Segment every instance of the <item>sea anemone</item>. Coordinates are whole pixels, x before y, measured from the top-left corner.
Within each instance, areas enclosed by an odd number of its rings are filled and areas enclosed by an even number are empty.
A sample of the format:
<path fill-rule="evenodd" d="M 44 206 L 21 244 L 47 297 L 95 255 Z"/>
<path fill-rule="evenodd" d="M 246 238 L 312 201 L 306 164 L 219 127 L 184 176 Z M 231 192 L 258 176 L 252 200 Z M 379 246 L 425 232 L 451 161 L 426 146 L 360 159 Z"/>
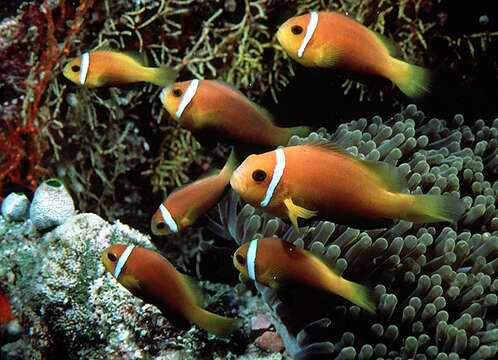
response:
<path fill-rule="evenodd" d="M 496 273 L 498 266 L 498 214 L 496 209 L 498 149 L 498 119 L 489 127 L 480 119 L 471 126 L 465 125 L 463 115 L 456 115 L 449 121 L 434 118 L 429 119 L 412 104 L 404 110 L 385 121 L 378 115 L 369 120 L 364 118 L 340 125 L 335 133 L 329 136 L 323 128 L 305 139 L 291 138 L 289 146 L 320 138 L 334 141 L 359 158 L 385 161 L 399 167 L 406 178 L 411 193 L 452 194 L 463 199 L 467 210 L 457 223 L 422 224 L 400 221 L 388 229 L 362 231 L 325 221 L 317 222 L 297 230 L 280 220 L 267 215 L 242 202 L 233 191 L 218 206 L 219 223 L 213 226 L 219 231 L 227 233 L 239 244 L 261 237 L 276 236 L 325 257 L 338 273 L 349 279 L 375 287 L 378 297 L 376 315 L 369 315 L 358 307 L 337 299 L 315 299 L 307 293 L 301 298 L 281 298 L 273 291 L 260 285 L 256 286 L 273 314 L 276 327 L 283 339 L 287 350 L 295 360 L 329 358 L 343 359 L 391 357 L 441 359 L 453 358 L 484 359 L 494 357 L 498 349 L 498 328 L 495 322 L 498 284 Z M 249 279 L 241 278 L 243 284 L 238 289 L 255 288 Z"/>

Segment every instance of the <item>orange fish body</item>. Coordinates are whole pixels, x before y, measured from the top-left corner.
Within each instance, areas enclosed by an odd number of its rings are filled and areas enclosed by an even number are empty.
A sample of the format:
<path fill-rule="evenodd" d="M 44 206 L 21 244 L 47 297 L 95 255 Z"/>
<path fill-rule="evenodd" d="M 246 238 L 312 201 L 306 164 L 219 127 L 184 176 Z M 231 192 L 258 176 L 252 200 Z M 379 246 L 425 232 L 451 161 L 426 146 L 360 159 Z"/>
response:
<path fill-rule="evenodd" d="M 152 218 L 151 223 L 152 232 L 157 235 L 168 235 L 174 232 L 180 232 L 185 228 L 192 225 L 197 219 L 215 205 L 223 194 L 231 176 L 235 168 L 238 164 L 233 150 L 225 166 L 219 173 L 196 181 L 173 191 L 160 206 Z"/>
<path fill-rule="evenodd" d="M 335 12 L 314 12 L 314 13 L 298 16 L 290 19 L 280 27 L 277 33 L 277 38 L 286 52 L 296 61 L 307 67 L 340 67 L 351 71 L 380 76 L 391 80 L 407 95 L 413 97 L 420 96 L 429 91 L 430 74 L 427 70 L 407 63 L 397 59 L 392 56 L 396 51 L 390 43 L 377 34 L 348 16 Z"/>
<path fill-rule="evenodd" d="M 155 306 L 171 321 L 178 326 L 185 327 L 191 322 L 218 336 L 226 336 L 240 327 L 240 321 L 224 317 L 208 312 L 198 305 L 197 290 L 193 288 L 185 276 L 179 273 L 167 259 L 153 251 L 131 245 L 117 244 L 105 250 L 102 255 L 102 261 L 107 270 L 115 276 L 118 281 L 134 295 Z"/>
<path fill-rule="evenodd" d="M 376 307 L 372 290 L 368 288 L 345 279 L 336 274 L 322 261 L 310 253 L 280 239 L 274 238 L 261 238 L 244 244 L 235 252 L 233 261 L 235 267 L 247 277 L 273 289 L 277 290 L 284 286 L 291 286 L 297 284 L 305 285 L 325 291 L 334 293 L 343 297 L 369 311 L 374 312 Z"/>
<path fill-rule="evenodd" d="M 399 176 L 395 168 L 385 163 L 373 161 L 358 160 L 334 144 L 325 142 L 317 142 L 293 146 L 258 155 L 251 155 L 236 169 L 231 178 L 231 184 L 235 191 L 248 203 L 280 218 L 289 218 L 297 228 L 297 218 L 311 218 L 315 216 L 347 225 L 363 228 L 381 228 L 390 219 L 400 219 L 419 222 L 453 221 L 458 218 L 463 210 L 463 206 L 459 200 L 451 197 L 432 195 L 413 195 L 401 193 L 404 181 Z M 276 172 L 282 174 L 275 185 Z M 276 171 L 279 166 L 281 171 Z"/>
<path fill-rule="evenodd" d="M 221 137 L 230 144 L 242 144 L 261 145 L 273 147 L 286 144 L 292 135 L 306 136 L 309 132 L 307 127 L 283 128 L 274 125 L 269 114 L 248 99 L 241 93 L 229 85 L 219 81 L 209 80 L 192 80 L 174 84 L 164 89 L 160 96 L 162 103 L 171 116 L 184 127 L 196 133 L 208 131 L 214 132 L 217 137 Z"/>
<path fill-rule="evenodd" d="M 123 53 L 115 51 L 101 50 L 100 51 L 88 52 L 79 57 L 74 59 L 67 64 L 63 70 L 64 76 L 75 83 L 87 87 L 98 87 L 110 85 L 120 85 L 138 82 L 149 82 L 163 87 L 176 79 L 177 73 L 166 67 L 146 67 L 142 59 L 129 53 Z"/>

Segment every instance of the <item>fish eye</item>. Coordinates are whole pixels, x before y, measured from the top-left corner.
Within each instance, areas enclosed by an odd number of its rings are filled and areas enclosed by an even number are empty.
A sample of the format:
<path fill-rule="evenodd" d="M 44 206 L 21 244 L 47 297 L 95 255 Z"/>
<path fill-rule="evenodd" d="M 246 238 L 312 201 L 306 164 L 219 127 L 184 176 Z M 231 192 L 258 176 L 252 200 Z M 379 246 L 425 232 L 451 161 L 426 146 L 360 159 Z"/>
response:
<path fill-rule="evenodd" d="M 113 253 L 108 253 L 107 255 L 108 259 L 112 262 L 114 262 L 118 259 L 117 258 Z"/>
<path fill-rule="evenodd" d="M 161 230 L 166 226 L 164 222 L 159 222 L 156 226 L 157 229 L 160 230 Z"/>
<path fill-rule="evenodd" d="M 76 65 L 73 65 L 71 68 L 72 71 L 75 72 L 79 72 L 80 70 L 80 66 Z"/>
<path fill-rule="evenodd" d="M 291 31 L 294 35 L 298 35 L 302 33 L 303 29 L 302 27 L 298 25 L 294 25 L 293 27 L 292 25 Z"/>
<path fill-rule="evenodd" d="M 252 174 L 253 181 L 260 182 L 265 180 L 267 175 L 265 171 L 260 169 L 257 169 L 259 170 L 255 170 Z"/>
<path fill-rule="evenodd" d="M 236 258 L 237 262 L 241 265 L 245 265 L 245 259 L 242 255 L 238 254 L 237 253 Z"/>
<path fill-rule="evenodd" d="M 173 94 L 175 97 L 179 97 L 183 94 L 182 93 L 181 89 L 177 88 L 174 88 L 173 90 Z"/>

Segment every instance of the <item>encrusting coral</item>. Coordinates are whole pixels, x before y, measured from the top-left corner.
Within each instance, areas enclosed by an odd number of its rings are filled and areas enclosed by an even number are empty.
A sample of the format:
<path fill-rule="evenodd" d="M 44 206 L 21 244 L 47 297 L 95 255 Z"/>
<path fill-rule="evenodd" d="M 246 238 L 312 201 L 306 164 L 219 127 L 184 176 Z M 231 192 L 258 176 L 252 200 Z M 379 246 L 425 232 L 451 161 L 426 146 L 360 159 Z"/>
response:
<path fill-rule="evenodd" d="M 217 338 L 195 327 L 185 330 L 176 329 L 154 306 L 145 303 L 131 294 L 106 272 L 100 261 L 100 254 L 110 245 L 123 242 L 151 249 L 156 249 L 147 237 L 119 222 L 111 224 L 94 214 L 86 213 L 73 216 L 51 231 L 42 235 L 37 232 L 29 219 L 23 223 L 8 222 L 0 216 L 0 251 L 2 255 L 0 266 L 0 278 L 9 291 L 9 295 L 14 313 L 20 320 L 25 336 L 17 342 L 10 345 L 9 351 L 2 347 L 2 357 L 8 353 L 18 353 L 17 359 L 53 358 L 76 359 L 141 359 L 149 357 L 158 358 L 194 358 L 198 356 L 208 356 L 214 359 L 233 358 L 239 354 L 252 352 L 261 355 L 254 346 L 248 351 L 247 334 L 232 339 L 231 347 L 227 346 L 228 340 Z M 201 282 L 205 290 L 208 310 L 219 314 L 247 319 L 261 311 L 263 305 L 256 296 L 235 296 L 230 286 Z"/>
<path fill-rule="evenodd" d="M 498 119 L 489 126 L 479 119 L 472 126 L 464 125 L 463 116 L 457 114 L 450 120 L 430 119 L 414 105 L 409 105 L 405 110 L 384 121 L 379 115 L 369 120 L 364 118 L 340 125 L 335 134 L 329 135 L 322 129 L 305 139 L 292 137 L 289 146 L 322 137 L 336 142 L 360 159 L 383 160 L 399 167 L 407 179 L 411 193 L 456 194 L 466 203 L 466 211 L 457 224 L 415 224 L 401 220 L 390 229 L 362 231 L 323 221 L 298 230 L 278 219 L 270 217 L 241 202 L 233 191 L 218 207 L 219 222 L 211 225 L 220 233 L 227 233 L 239 244 L 261 237 L 277 236 L 326 258 L 339 274 L 351 280 L 374 286 L 378 296 L 377 312 L 372 316 L 351 305 L 329 297 L 321 303 L 307 294 L 304 298 L 282 299 L 267 287 L 256 286 L 273 314 L 277 329 L 283 338 L 288 352 L 296 359 L 369 359 L 383 357 L 397 357 L 423 359 L 467 358 L 472 359 L 494 358 L 498 349 L 498 325 L 496 321 L 498 253 L 498 215 L 496 200 L 498 193 L 496 166 L 498 159 Z M 239 291 L 253 287 L 249 279 L 241 278 L 245 286 L 239 285 Z"/>

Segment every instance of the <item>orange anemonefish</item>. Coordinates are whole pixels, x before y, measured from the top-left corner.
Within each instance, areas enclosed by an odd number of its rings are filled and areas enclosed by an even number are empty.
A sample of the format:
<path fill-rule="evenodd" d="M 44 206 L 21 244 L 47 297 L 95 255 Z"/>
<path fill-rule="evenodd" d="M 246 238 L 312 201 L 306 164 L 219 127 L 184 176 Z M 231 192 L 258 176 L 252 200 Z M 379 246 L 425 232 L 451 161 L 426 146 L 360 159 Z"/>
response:
<path fill-rule="evenodd" d="M 151 222 L 152 232 L 156 235 L 167 235 L 181 231 L 185 228 L 192 225 L 197 219 L 215 205 L 223 194 L 225 189 L 234 170 L 239 164 L 234 149 L 232 152 L 223 169 L 214 175 L 209 176 L 175 190 L 167 197 L 153 216 Z"/>
<path fill-rule="evenodd" d="M 193 323 L 213 334 L 224 337 L 241 327 L 241 320 L 223 317 L 207 311 L 199 306 L 202 296 L 190 279 L 178 272 L 168 260 L 154 251 L 132 245 L 116 244 L 106 249 L 102 255 L 102 262 L 106 269 L 126 288 L 134 295 L 155 306 L 176 326 L 183 328 L 187 328 Z"/>
<path fill-rule="evenodd" d="M 375 312 L 376 306 L 374 291 L 367 287 L 347 280 L 339 276 L 322 261 L 311 253 L 281 239 L 275 238 L 262 238 L 245 243 L 236 250 L 233 259 L 234 266 L 242 273 L 249 278 L 275 290 L 298 284 L 308 286 L 336 294 L 363 308 L 368 311 Z"/>
<path fill-rule="evenodd" d="M 429 91 L 430 72 L 423 68 L 404 62 L 393 57 L 396 52 L 395 46 L 382 36 L 370 30 L 352 18 L 336 12 L 312 12 L 312 13 L 291 18 L 281 25 L 276 36 L 283 48 L 291 58 L 305 66 L 327 68 L 336 66 L 352 71 L 384 77 L 392 81 L 407 95 L 411 97 L 418 97 Z"/>
<path fill-rule="evenodd" d="M 282 145 L 286 145 L 292 135 L 307 136 L 310 128 L 306 127 L 283 128 L 274 125 L 270 114 L 265 110 L 259 107 L 248 99 L 240 92 L 229 85 L 220 81 L 210 80 L 195 80 L 180 82 L 171 85 L 163 90 L 160 95 L 161 101 L 170 115 L 184 127 L 197 133 L 209 131 L 213 131 L 217 137 L 221 137 L 230 144 L 238 145 L 243 144 L 268 146 L 273 148 Z"/>
<path fill-rule="evenodd" d="M 433 195 L 413 195 L 400 192 L 407 189 L 406 183 L 395 167 L 383 162 L 357 159 L 334 143 L 323 141 L 317 141 L 279 149 L 258 155 L 250 155 L 234 172 L 230 181 L 232 187 L 246 202 L 275 216 L 290 220 L 294 226 L 298 227 L 297 218 L 307 219 L 318 215 L 320 219 L 324 219 L 358 228 L 383 228 L 394 219 L 401 219 L 416 222 L 457 221 L 464 210 L 463 202 L 459 199 L 451 196 Z"/>
<path fill-rule="evenodd" d="M 149 67 L 145 66 L 145 61 L 139 55 L 131 53 L 106 50 L 98 50 L 100 51 L 87 52 L 72 60 L 64 67 L 63 72 L 64 76 L 71 81 L 76 84 L 88 87 L 98 87 L 110 85 L 119 85 L 137 82 L 149 82 L 161 86 L 165 86 L 174 81 L 177 77 L 178 73 L 167 67 Z"/>

